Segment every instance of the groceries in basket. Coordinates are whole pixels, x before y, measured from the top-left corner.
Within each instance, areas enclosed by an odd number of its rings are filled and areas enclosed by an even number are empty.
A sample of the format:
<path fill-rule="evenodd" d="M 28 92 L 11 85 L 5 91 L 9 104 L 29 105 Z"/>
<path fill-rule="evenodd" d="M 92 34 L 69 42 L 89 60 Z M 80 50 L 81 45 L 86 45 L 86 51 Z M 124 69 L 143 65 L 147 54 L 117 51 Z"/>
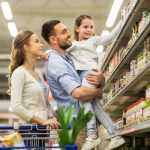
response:
<path fill-rule="evenodd" d="M 21 136 L 18 132 L 14 132 L 10 134 L 3 137 L 0 137 L 0 142 L 1 146 L 8 147 L 24 147 L 25 145 L 23 140 Z"/>

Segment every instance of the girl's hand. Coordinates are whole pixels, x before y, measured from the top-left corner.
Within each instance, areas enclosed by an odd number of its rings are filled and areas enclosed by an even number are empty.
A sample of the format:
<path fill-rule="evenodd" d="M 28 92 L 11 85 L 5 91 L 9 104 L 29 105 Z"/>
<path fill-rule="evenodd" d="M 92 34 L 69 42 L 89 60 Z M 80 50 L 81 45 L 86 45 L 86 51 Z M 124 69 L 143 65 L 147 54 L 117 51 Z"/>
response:
<path fill-rule="evenodd" d="M 48 59 L 48 55 L 44 53 L 44 54 L 39 57 L 40 60 L 47 61 Z"/>
<path fill-rule="evenodd" d="M 40 59 L 43 60 L 47 61 L 48 60 L 48 56 L 50 52 L 50 50 L 46 50 L 48 51 L 45 51 L 43 55 L 40 56 Z"/>

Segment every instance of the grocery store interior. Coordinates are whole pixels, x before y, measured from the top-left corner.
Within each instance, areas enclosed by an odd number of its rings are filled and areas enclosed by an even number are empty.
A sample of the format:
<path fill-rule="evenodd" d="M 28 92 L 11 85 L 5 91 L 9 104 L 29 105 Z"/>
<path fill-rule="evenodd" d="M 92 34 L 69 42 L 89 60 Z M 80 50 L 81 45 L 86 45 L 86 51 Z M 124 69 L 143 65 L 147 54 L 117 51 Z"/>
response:
<path fill-rule="evenodd" d="M 58 19 L 65 23 L 73 36 L 74 18 L 80 14 L 89 14 L 93 19 L 95 23 L 95 31 L 96 35 L 104 35 L 109 34 L 121 18 L 123 21 L 123 25 L 115 40 L 109 45 L 105 46 L 101 45 L 96 49 L 99 57 L 99 68 L 104 75 L 106 80 L 104 88 L 103 98 L 101 102 L 103 106 L 117 126 L 119 133 L 117 134 L 124 136 L 127 140 L 126 147 L 128 147 L 139 150 L 146 150 L 150 148 L 150 0 L 74 0 L 29 0 L 31 1 L 23 0 L 1 0 L 0 15 L 0 91 L 0 125 L 4 126 L 7 125 L 13 125 L 14 121 L 18 121 L 18 117 L 11 112 L 10 101 L 10 97 L 7 93 L 8 87 L 7 77 L 8 73 L 8 65 L 10 61 L 11 44 L 13 39 L 20 30 L 29 29 L 38 34 L 46 50 L 50 49 L 48 45 L 42 38 L 40 34 L 41 32 L 41 27 L 44 22 L 50 19 Z M 102 125 L 99 128 L 100 137 L 104 140 L 103 141 L 97 150 L 102 150 L 104 145 L 106 144 L 105 139 L 108 134 Z M 39 60 L 37 67 L 44 73 L 44 62 Z M 51 104 L 53 100 L 49 97 L 50 102 Z M 4 13 L 6 8 L 6 14 Z M 10 14 L 8 10 L 10 10 Z"/>

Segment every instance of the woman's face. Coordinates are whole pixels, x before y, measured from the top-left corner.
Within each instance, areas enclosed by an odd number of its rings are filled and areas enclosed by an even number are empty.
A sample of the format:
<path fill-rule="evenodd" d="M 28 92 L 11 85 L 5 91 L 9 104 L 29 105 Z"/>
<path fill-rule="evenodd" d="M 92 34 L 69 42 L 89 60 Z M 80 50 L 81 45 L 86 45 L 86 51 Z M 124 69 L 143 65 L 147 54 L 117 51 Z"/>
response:
<path fill-rule="evenodd" d="M 29 43 L 28 45 L 25 45 L 25 48 L 26 52 L 27 52 L 36 57 L 38 57 L 43 56 L 44 52 L 44 47 L 42 43 L 40 42 L 39 38 L 36 34 L 32 34 L 30 38 Z"/>
<path fill-rule="evenodd" d="M 76 27 L 76 30 L 78 33 L 79 40 L 83 40 L 88 39 L 92 36 L 93 36 L 94 32 L 94 21 L 88 18 L 84 18 L 86 19 L 82 20 L 81 25 L 78 27 Z"/>

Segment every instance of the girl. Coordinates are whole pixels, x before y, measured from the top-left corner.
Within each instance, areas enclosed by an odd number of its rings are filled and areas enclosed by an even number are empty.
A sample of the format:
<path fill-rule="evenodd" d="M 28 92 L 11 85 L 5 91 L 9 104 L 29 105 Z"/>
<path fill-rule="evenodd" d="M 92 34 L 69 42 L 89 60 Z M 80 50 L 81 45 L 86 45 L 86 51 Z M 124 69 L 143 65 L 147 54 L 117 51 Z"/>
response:
<path fill-rule="evenodd" d="M 20 124 L 25 125 L 29 124 L 36 123 L 37 125 L 50 126 L 53 128 L 58 128 L 59 124 L 55 118 L 48 119 L 49 115 L 48 102 L 47 100 L 48 96 L 48 88 L 44 81 L 42 76 L 39 71 L 35 68 L 37 57 L 41 56 L 40 57 L 45 55 L 43 49 L 44 48 L 42 44 L 41 44 L 37 35 L 31 31 L 27 30 L 25 30 L 18 33 L 18 34 L 13 41 L 12 46 L 12 50 L 10 59 L 11 61 L 9 65 L 9 92 L 11 95 L 11 106 L 12 110 L 16 115 L 20 117 L 20 121 L 19 119 Z M 43 141 L 39 141 L 39 145 L 35 145 L 38 146 L 43 146 L 45 145 L 41 142 Z M 36 133 L 40 131 L 32 131 Z"/>
<path fill-rule="evenodd" d="M 116 27 L 109 35 L 105 36 L 94 36 L 94 21 L 93 21 L 91 16 L 83 14 L 80 14 L 75 20 L 75 27 L 74 32 L 75 36 L 75 40 L 72 45 L 67 51 L 68 52 L 69 52 L 74 63 L 74 65 L 79 75 L 82 80 L 82 84 L 83 86 L 87 86 L 92 88 L 96 88 L 96 85 L 93 85 L 88 82 L 87 81 L 84 77 L 88 72 L 92 71 L 92 69 L 97 69 L 98 67 L 98 55 L 96 51 L 96 48 L 100 45 L 106 45 L 112 42 L 115 38 L 119 32 L 122 26 L 122 22 L 120 21 Z M 98 99 L 97 101 L 82 102 L 80 103 L 81 107 L 85 107 L 86 112 L 87 111 L 92 111 L 95 115 L 87 125 L 87 136 L 86 141 L 83 146 L 81 150 L 89 150 L 100 144 L 100 138 L 98 137 L 98 133 L 96 125 L 96 118 L 100 123 L 101 122 L 108 132 L 110 136 L 115 138 L 111 138 L 111 141 L 106 150 L 114 148 L 119 146 L 125 143 L 125 140 L 119 136 L 113 137 L 116 133 L 116 127 L 105 111 L 103 109 Z M 101 86 L 103 86 L 105 81 L 102 75 L 102 82 Z"/>

